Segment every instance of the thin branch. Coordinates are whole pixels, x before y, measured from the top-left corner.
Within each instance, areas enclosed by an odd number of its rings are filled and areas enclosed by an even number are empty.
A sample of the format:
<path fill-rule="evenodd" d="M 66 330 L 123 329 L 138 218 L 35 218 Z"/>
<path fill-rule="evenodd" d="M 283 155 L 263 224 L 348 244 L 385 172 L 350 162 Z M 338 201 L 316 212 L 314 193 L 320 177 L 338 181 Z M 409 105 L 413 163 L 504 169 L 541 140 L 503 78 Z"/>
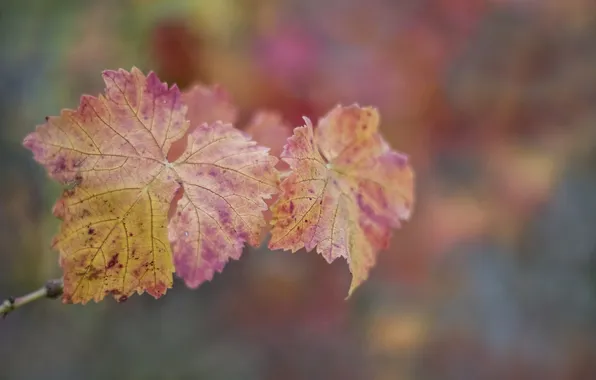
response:
<path fill-rule="evenodd" d="M 31 302 L 44 298 L 55 299 L 61 296 L 63 292 L 63 283 L 62 279 L 48 280 L 43 287 L 35 291 L 20 297 L 10 297 L 0 304 L 0 316 L 5 317 L 11 312 L 20 307 Z"/>

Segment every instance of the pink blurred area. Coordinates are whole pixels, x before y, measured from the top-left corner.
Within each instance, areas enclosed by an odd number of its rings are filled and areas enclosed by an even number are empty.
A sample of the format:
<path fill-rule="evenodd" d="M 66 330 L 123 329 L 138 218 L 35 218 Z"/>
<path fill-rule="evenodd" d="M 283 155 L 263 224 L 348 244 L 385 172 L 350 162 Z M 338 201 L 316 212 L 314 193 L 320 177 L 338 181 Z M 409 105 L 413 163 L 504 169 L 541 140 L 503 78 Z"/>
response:
<path fill-rule="evenodd" d="M 29 7 L 9 5 L 1 11 L 2 49 L 0 104 L 0 298 L 20 294 L 59 274 L 57 255 L 48 245 L 58 225 L 50 210 L 58 191 L 19 143 L 47 115 L 76 107 L 80 94 L 101 92 L 101 70 L 138 67 L 186 90 L 195 84 L 221 85 L 239 109 L 236 125 L 279 154 L 292 128 L 303 124 L 303 115 L 315 121 L 338 103 L 377 106 L 381 114 L 381 130 L 393 148 L 409 155 L 416 174 L 416 204 L 412 220 L 394 233 L 391 247 L 381 253 L 368 281 L 346 302 L 350 276 L 346 262 L 327 263 L 313 252 L 271 252 L 264 247 L 247 248 L 240 261 L 229 263 L 223 273 L 193 292 L 180 283 L 158 302 L 145 295 L 118 305 L 110 301 L 78 308 L 45 301 L 18 311 L 0 323 L 1 379 L 406 379 L 596 379 L 596 118 L 596 3 L 591 0 L 357 0 L 77 1 L 33 1 Z"/>

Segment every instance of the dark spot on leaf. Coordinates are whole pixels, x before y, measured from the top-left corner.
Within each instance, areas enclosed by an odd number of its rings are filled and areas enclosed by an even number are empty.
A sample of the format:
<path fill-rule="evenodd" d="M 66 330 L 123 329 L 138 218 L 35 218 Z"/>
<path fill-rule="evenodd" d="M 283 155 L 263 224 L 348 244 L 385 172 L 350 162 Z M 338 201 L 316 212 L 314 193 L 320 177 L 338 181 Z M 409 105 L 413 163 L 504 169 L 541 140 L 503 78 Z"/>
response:
<path fill-rule="evenodd" d="M 131 237 L 133 236 L 133 233 L 129 233 L 128 236 Z"/>
<path fill-rule="evenodd" d="M 88 234 L 90 235 L 94 234 L 95 230 L 93 228 L 89 228 L 88 230 Z"/>
<path fill-rule="evenodd" d="M 119 297 L 117 301 L 121 303 L 127 301 L 128 297 L 125 295 L 121 295 L 123 296 Z"/>
<path fill-rule="evenodd" d="M 114 254 L 108 263 L 106 268 L 111 268 L 118 263 L 118 253 Z"/>
<path fill-rule="evenodd" d="M 90 281 L 97 280 L 103 272 L 103 270 L 99 268 L 94 268 L 88 273 L 87 278 Z"/>
<path fill-rule="evenodd" d="M 289 208 L 290 213 L 293 213 L 295 207 L 293 201 L 290 201 Z"/>

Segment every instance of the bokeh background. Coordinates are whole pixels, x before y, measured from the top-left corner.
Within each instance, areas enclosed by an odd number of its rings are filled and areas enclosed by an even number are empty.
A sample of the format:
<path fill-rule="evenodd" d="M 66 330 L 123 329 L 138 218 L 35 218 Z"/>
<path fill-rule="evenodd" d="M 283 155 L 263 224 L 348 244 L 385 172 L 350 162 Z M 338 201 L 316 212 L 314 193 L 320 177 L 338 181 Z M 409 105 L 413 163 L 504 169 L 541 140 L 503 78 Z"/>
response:
<path fill-rule="evenodd" d="M 157 72 L 161 79 L 185 88 L 196 82 L 223 85 L 240 108 L 240 127 L 258 110 L 278 109 L 290 126 L 300 125 L 302 114 L 316 119 L 337 103 L 375 105 L 381 110 L 383 132 L 394 148 L 409 154 L 417 175 L 417 205 L 412 220 L 394 234 L 391 248 L 381 254 L 369 280 L 348 301 L 344 301 L 351 276 L 344 261 L 328 264 L 316 254 L 270 252 L 264 247 L 247 249 L 240 261 L 229 263 L 224 272 L 193 292 L 178 281 L 162 300 L 137 295 L 121 305 L 111 300 L 82 307 L 43 300 L 19 310 L 0 322 L 0 379 L 374 379 L 596 379 L 596 2 L 590 0 L 144 0 L 6 0 L 0 10 L 0 298 L 23 294 L 60 275 L 56 254 L 48 246 L 59 225 L 50 210 L 59 191 L 20 143 L 45 117 L 76 106 L 82 93 L 96 94 L 102 91 L 101 70 L 136 67 Z M 282 132 L 265 135 L 276 149 L 281 148 Z"/>

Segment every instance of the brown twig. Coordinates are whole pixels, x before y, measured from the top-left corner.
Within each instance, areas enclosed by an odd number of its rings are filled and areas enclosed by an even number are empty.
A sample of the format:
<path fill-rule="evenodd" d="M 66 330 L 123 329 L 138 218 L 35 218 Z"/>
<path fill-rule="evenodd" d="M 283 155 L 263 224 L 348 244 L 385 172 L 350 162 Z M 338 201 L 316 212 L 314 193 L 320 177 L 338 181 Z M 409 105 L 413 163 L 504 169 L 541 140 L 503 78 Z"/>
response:
<path fill-rule="evenodd" d="M 0 316 L 5 317 L 11 312 L 20 307 L 31 302 L 44 298 L 54 299 L 60 297 L 63 291 L 63 283 L 62 279 L 48 280 L 43 287 L 35 291 L 20 297 L 10 297 L 0 304 Z"/>

